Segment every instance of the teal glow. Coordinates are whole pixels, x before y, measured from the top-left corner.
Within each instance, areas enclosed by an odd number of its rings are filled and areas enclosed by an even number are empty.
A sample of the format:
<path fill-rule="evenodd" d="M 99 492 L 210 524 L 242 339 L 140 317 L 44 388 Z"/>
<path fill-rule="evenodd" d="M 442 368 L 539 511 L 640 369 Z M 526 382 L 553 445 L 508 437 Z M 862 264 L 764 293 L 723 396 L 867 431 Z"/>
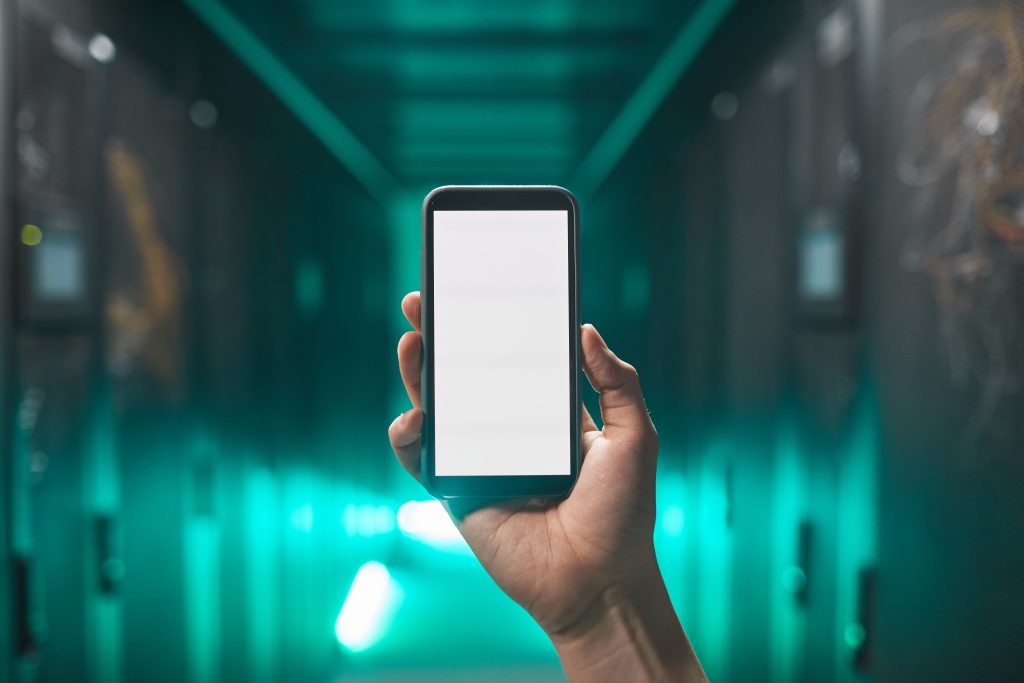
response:
<path fill-rule="evenodd" d="M 276 516 L 281 504 L 280 483 L 271 469 L 263 466 L 249 468 L 246 474 L 245 493 L 246 520 L 245 527 L 245 551 L 244 594 L 248 609 L 244 637 L 252 672 L 249 681 L 253 683 L 272 683 L 271 672 L 276 671 L 278 666 L 277 627 L 281 620 L 281 583 L 279 530 L 280 526 Z"/>
<path fill-rule="evenodd" d="M 322 310 L 324 294 L 323 271 L 318 261 L 310 259 L 300 263 L 295 272 L 295 299 L 298 310 L 306 317 L 313 317 Z"/>
<path fill-rule="evenodd" d="M 860 616 L 858 586 L 859 572 L 877 563 L 877 504 L 878 496 L 877 487 L 880 452 L 878 440 L 882 430 L 879 425 L 880 409 L 874 383 L 869 375 L 862 378 L 847 434 L 847 443 L 839 453 L 836 483 L 836 561 L 837 565 L 834 625 L 833 633 L 842 633 L 846 646 L 854 650 L 864 638 L 864 627 L 858 623 Z M 835 658 L 837 677 L 846 665 L 844 658 Z"/>
<path fill-rule="evenodd" d="M 632 264 L 624 269 L 623 276 L 622 297 L 624 310 L 630 313 L 637 314 L 644 314 L 649 306 L 650 294 L 650 284 L 651 276 L 650 269 L 645 265 Z"/>
<path fill-rule="evenodd" d="M 574 3 L 547 2 L 505 3 L 424 3 L 413 0 L 399 0 L 395 2 L 375 3 L 316 2 L 309 4 L 309 16 L 318 25 L 351 31 L 372 28 L 385 20 L 396 32 L 421 34 L 435 32 L 501 30 L 513 30 L 548 33 L 579 22 L 591 27 L 637 25 L 644 17 L 640 15 L 641 7 L 623 9 L 614 5 L 595 3 L 582 9 Z"/>
<path fill-rule="evenodd" d="M 509 675 L 504 668 L 511 666 L 518 673 L 537 670 L 539 680 L 558 680 L 557 655 L 549 639 L 528 613 L 504 594 L 478 562 L 454 556 L 445 556 L 423 546 L 423 552 L 412 563 L 388 567 L 393 581 L 400 585 L 404 597 L 397 612 L 380 639 L 367 650 L 353 657 L 352 668 L 367 672 L 365 680 L 386 679 L 386 673 L 402 670 L 405 674 L 391 680 L 528 680 L 521 675 Z M 467 675 L 451 676 L 457 670 L 465 670 Z"/>
<path fill-rule="evenodd" d="M 684 534 L 690 521 L 685 514 L 692 502 L 687 493 L 687 481 L 680 471 L 671 468 L 668 463 L 676 460 L 679 454 L 670 452 L 671 446 L 667 444 L 663 450 L 664 460 L 659 465 L 656 496 L 656 521 L 654 535 L 656 554 L 666 580 L 666 587 L 673 605 L 680 617 L 685 619 L 692 603 L 687 590 L 687 579 L 691 571 L 687 561 L 689 554 L 687 544 L 694 541 L 693 534 Z"/>
<path fill-rule="evenodd" d="M 342 520 L 346 535 L 353 537 L 360 535 L 359 518 L 359 506 L 354 504 L 349 504 L 345 506 L 342 517 Z"/>
<path fill-rule="evenodd" d="M 771 645 L 771 681 L 800 680 L 807 639 L 806 613 L 795 598 L 792 589 L 800 577 L 791 570 L 799 570 L 806 582 L 806 576 L 796 563 L 799 551 L 798 538 L 799 525 L 808 513 L 808 477 L 806 467 L 806 458 L 800 437 L 798 414 L 794 411 L 780 413 L 776 427 L 771 488 L 774 502 L 772 513 L 771 532 L 774 540 L 771 563 L 773 577 L 779 578 L 771 593 L 772 612 Z"/>
<path fill-rule="evenodd" d="M 418 98 L 399 102 L 393 119 L 395 128 L 404 143 L 449 137 L 455 142 L 477 142 L 494 145 L 497 135 L 501 133 L 501 140 L 507 142 L 517 133 L 516 138 L 521 142 L 565 144 L 575 130 L 575 116 L 570 103 L 545 99 L 532 99 L 520 98 L 510 102 L 501 101 L 491 102 L 468 98 Z M 465 119 L 467 110 L 473 112 L 473 127 L 469 129 Z"/>
<path fill-rule="evenodd" d="M 355 504 L 350 503 L 346 505 L 342 513 L 342 524 L 348 537 L 371 537 L 392 532 L 395 528 L 396 523 L 394 510 L 387 505 Z"/>
<path fill-rule="evenodd" d="M 448 158 L 454 157 L 468 164 L 482 162 L 507 161 L 531 162 L 537 165 L 546 164 L 567 164 L 572 156 L 573 150 L 563 145 L 516 140 L 504 141 L 424 141 L 408 142 L 400 147 L 398 153 L 404 165 L 414 165 L 419 162 L 438 162 Z"/>
<path fill-rule="evenodd" d="M 186 4 L 241 60 L 280 100 L 325 147 L 376 199 L 384 203 L 400 189 L 398 183 L 387 169 L 332 111 L 235 15 L 216 0 L 184 0 Z"/>
<path fill-rule="evenodd" d="M 420 275 L 420 213 L 423 196 L 430 188 L 422 188 L 422 193 L 411 193 L 396 197 L 388 208 L 387 225 L 389 234 L 391 267 L 388 287 L 390 301 L 399 302 L 407 292 L 419 289 Z M 391 383 L 389 413 L 396 415 L 409 409 L 408 397 L 398 374 L 393 373 Z M 399 306 L 388 306 L 389 324 L 396 338 L 409 329 L 409 324 Z"/>
<path fill-rule="evenodd" d="M 315 518 L 313 509 L 311 504 L 307 503 L 292 512 L 290 519 L 291 524 L 293 528 L 307 534 L 312 532 Z"/>
<path fill-rule="evenodd" d="M 795 594 L 801 591 L 806 584 L 807 578 L 805 573 L 799 566 L 790 566 L 783 571 L 782 578 L 782 584 L 784 589 L 789 593 Z"/>
<path fill-rule="evenodd" d="M 456 178 L 478 181 L 489 177 L 506 179 L 515 176 L 536 180 L 541 176 L 550 180 L 563 178 L 577 163 L 579 151 L 576 144 L 577 115 L 569 103 L 542 98 L 491 101 L 459 97 L 453 98 L 411 98 L 398 104 L 394 116 L 394 163 L 412 178 L 428 178 L 435 183 Z M 467 111 L 472 112 L 472 125 L 467 125 Z"/>
<path fill-rule="evenodd" d="M 351 652 L 361 652 L 373 646 L 385 635 L 398 608 L 405 597 L 401 587 L 393 578 L 385 565 L 375 561 L 364 563 L 358 570 L 335 622 L 335 634 L 339 643 Z"/>
<path fill-rule="evenodd" d="M 696 494 L 691 516 L 693 533 L 701 555 L 696 577 L 701 590 L 700 596 L 695 596 L 695 609 L 692 620 L 695 633 L 699 633 L 703 643 L 701 657 L 706 670 L 712 678 L 729 679 L 730 655 L 729 646 L 732 641 L 733 575 L 733 545 L 731 531 L 727 522 L 729 502 L 726 485 L 726 475 L 732 451 L 732 444 L 723 439 L 717 439 L 706 446 L 694 483 Z"/>
<path fill-rule="evenodd" d="M 84 481 L 85 503 L 97 512 L 113 515 L 122 505 L 122 474 L 119 444 L 119 423 L 116 416 L 115 395 L 111 381 L 100 381 L 89 404 L 91 429 L 86 440 L 88 447 L 82 450 L 87 461 L 83 471 L 91 474 Z M 88 680 L 109 681 L 123 681 L 124 641 L 124 618 L 120 601 L 94 600 L 86 608 L 92 611 L 91 626 L 89 630 L 89 647 L 95 654 L 90 663 Z M 125 569 L 123 559 L 115 557 L 105 561 L 100 571 L 123 578 Z M 118 542 L 123 544 L 123 524 L 118 524 Z"/>
<path fill-rule="evenodd" d="M 574 63 L 571 55 L 558 46 L 538 46 L 526 53 L 514 47 L 495 46 L 483 55 L 475 49 L 458 46 L 433 45 L 430 49 L 414 48 L 400 49 L 398 69 L 401 76 L 407 83 L 414 84 L 433 81 L 447 83 L 468 82 L 473 86 L 483 80 L 494 79 L 499 81 L 522 80 L 540 75 L 547 79 L 564 79 L 571 76 Z M 609 54 L 606 61 L 609 68 L 614 67 L 613 55 Z M 393 54 L 379 56 L 379 61 L 394 58 Z"/>
<path fill-rule="evenodd" d="M 568 186 L 580 197 L 590 195 L 597 190 L 633 143 L 668 94 L 699 53 L 734 4 L 735 0 L 705 0 L 692 16 L 688 18 L 668 48 L 595 144 L 578 168 Z"/>
<path fill-rule="evenodd" d="M 186 550 L 185 561 L 185 583 L 187 587 L 185 604 L 187 668 L 190 680 L 204 683 L 217 680 L 220 667 L 221 639 L 223 632 L 221 626 L 221 584 L 219 580 L 221 568 L 221 553 L 220 530 L 216 521 L 209 517 L 194 517 L 186 524 L 185 533 Z"/>
<path fill-rule="evenodd" d="M 435 500 L 429 501 L 408 501 L 399 508 L 397 516 L 398 527 L 405 536 L 440 550 L 463 552 L 469 552 L 468 547 L 452 520 L 439 502 Z"/>
<path fill-rule="evenodd" d="M 673 504 L 669 504 L 662 513 L 660 521 L 662 531 L 668 536 L 677 537 L 682 534 L 685 524 L 685 513 L 681 505 Z"/>

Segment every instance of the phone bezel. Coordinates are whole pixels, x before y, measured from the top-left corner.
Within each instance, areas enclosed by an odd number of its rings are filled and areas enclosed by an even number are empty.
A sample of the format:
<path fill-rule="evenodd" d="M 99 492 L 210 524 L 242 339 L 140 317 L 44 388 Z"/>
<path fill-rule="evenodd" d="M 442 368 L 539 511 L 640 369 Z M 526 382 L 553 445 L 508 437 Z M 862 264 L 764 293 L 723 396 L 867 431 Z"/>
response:
<path fill-rule="evenodd" d="M 568 495 L 578 478 L 580 447 L 580 418 L 579 381 L 580 364 L 579 209 L 576 200 L 568 190 L 555 186 L 443 186 L 433 190 L 424 199 L 422 211 L 421 308 L 421 324 L 423 343 L 423 358 L 421 392 L 424 415 L 421 444 L 421 477 L 424 484 L 435 496 L 446 498 L 464 498 L 555 497 Z M 569 301 L 569 327 L 567 334 L 570 356 L 570 435 L 570 473 L 566 475 L 508 476 L 434 476 L 434 404 L 433 312 L 433 213 L 438 210 L 461 211 L 542 210 L 567 210 Z"/>

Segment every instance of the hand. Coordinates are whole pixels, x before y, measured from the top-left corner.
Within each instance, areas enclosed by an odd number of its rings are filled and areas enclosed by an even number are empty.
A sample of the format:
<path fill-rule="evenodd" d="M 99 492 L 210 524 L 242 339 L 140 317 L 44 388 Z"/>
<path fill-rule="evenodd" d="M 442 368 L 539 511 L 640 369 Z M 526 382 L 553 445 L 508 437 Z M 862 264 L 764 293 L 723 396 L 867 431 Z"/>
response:
<path fill-rule="evenodd" d="M 599 392 L 603 429 L 598 428 L 584 406 L 582 424 L 582 460 L 578 482 L 571 495 L 563 500 L 517 500 L 481 507 L 464 514 L 455 500 L 444 505 L 482 566 L 511 598 L 524 607 L 551 637 L 570 677 L 618 675 L 679 679 L 685 675 L 703 680 L 703 673 L 670 606 L 654 553 L 655 483 L 658 437 L 647 411 L 635 369 L 615 356 L 592 325 L 581 328 L 581 347 L 584 370 L 593 388 Z M 388 430 L 391 443 L 403 467 L 418 480 L 420 475 L 420 435 L 423 417 L 420 390 L 422 354 L 419 293 L 406 295 L 401 307 L 415 330 L 405 333 L 398 343 L 399 369 L 413 407 L 394 421 Z M 635 650 L 633 659 L 622 655 L 626 645 Z M 613 652 L 621 661 L 605 661 Z"/>

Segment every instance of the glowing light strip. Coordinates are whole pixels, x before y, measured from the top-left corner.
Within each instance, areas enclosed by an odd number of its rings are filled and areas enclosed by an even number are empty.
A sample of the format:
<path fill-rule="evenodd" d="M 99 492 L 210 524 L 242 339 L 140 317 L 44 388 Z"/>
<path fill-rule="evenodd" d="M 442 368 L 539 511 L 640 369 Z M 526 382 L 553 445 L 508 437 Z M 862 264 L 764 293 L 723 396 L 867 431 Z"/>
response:
<path fill-rule="evenodd" d="M 736 0 L 705 0 L 692 16 L 686 21 L 668 48 L 598 140 L 579 166 L 568 186 L 580 197 L 588 196 L 597 190 L 625 154 L 679 79 L 685 72 L 734 4 Z"/>
<path fill-rule="evenodd" d="M 335 634 L 339 643 L 351 652 L 363 651 L 378 642 L 385 634 L 403 597 L 403 591 L 383 564 L 372 560 L 361 566 L 357 572 L 335 623 Z"/>
<path fill-rule="evenodd" d="M 216 0 L 183 0 L 186 4 L 211 31 L 223 41 L 327 149 L 379 202 L 385 203 L 400 190 L 399 183 L 384 166 L 333 112 L 240 20 Z"/>

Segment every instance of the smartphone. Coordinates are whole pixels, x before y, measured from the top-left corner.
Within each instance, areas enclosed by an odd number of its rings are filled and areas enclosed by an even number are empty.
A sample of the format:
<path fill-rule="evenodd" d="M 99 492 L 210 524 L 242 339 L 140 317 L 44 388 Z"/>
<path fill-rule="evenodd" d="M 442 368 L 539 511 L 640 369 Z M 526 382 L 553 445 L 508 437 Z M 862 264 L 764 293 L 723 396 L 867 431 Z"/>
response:
<path fill-rule="evenodd" d="M 570 191 L 554 186 L 444 186 L 431 191 L 424 200 L 421 305 L 424 361 L 421 388 L 424 414 L 421 463 L 423 484 L 437 497 L 555 497 L 569 494 L 578 477 L 580 444 L 579 355 L 580 324 L 579 267 L 579 208 Z"/>

